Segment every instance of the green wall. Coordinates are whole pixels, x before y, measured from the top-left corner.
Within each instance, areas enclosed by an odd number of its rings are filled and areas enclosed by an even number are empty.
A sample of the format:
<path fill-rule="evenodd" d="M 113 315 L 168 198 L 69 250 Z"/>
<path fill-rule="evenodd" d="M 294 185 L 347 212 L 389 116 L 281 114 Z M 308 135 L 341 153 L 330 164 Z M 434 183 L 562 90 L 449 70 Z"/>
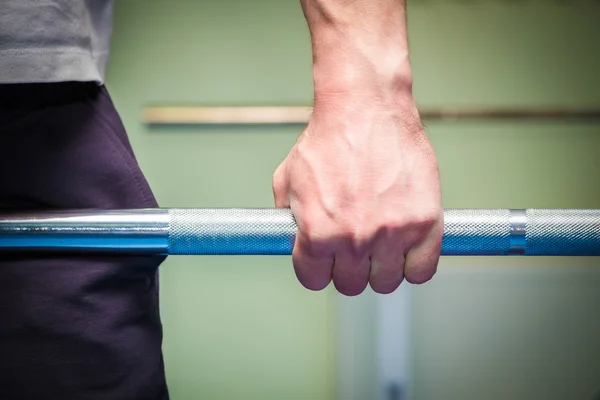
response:
<path fill-rule="evenodd" d="M 112 54 L 107 83 L 127 127 L 140 162 L 163 207 L 272 207 L 271 174 L 295 141 L 301 127 L 148 127 L 141 123 L 141 107 L 151 104 L 256 105 L 285 105 L 310 104 L 312 92 L 308 35 L 297 0 L 248 1 L 240 0 L 153 1 L 117 0 Z M 600 383 L 600 319 L 592 306 L 600 301 L 598 261 L 582 259 L 443 259 L 437 279 L 415 290 L 413 327 L 415 398 L 425 400 L 448 399 L 543 399 L 588 398 Z M 346 333 L 337 331 L 336 295 L 331 289 L 317 294 L 300 288 L 287 257 L 171 258 L 162 266 L 161 279 L 166 365 L 173 399 L 334 399 L 339 391 L 336 339 Z M 599 3 L 590 1 L 415 1 L 409 4 L 409 24 L 417 101 L 424 107 L 465 106 L 600 106 Z M 600 207 L 600 127 L 599 123 L 433 122 L 426 124 L 440 161 L 445 207 Z M 355 382 L 357 400 L 374 398 L 377 376 L 372 329 L 361 326 Z M 372 312 L 356 303 L 365 324 L 372 324 Z"/>

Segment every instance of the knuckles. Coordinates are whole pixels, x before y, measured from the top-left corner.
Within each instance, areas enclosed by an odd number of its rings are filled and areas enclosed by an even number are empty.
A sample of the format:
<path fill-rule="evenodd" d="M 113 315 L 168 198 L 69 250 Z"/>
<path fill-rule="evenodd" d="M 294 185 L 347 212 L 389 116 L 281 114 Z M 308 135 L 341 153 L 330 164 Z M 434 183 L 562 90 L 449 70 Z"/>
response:
<path fill-rule="evenodd" d="M 400 218 L 379 219 L 375 217 L 365 218 L 358 218 L 346 217 L 336 220 L 332 218 L 322 219 L 304 218 L 301 231 L 309 250 L 315 253 L 319 253 L 329 250 L 336 250 L 345 251 L 350 255 L 357 258 L 363 257 L 372 250 L 377 242 L 386 240 L 391 237 L 410 237 L 419 240 L 438 226 L 443 217 L 443 212 L 441 208 L 432 207 L 427 209 L 415 210 L 402 214 Z"/>
<path fill-rule="evenodd" d="M 427 233 L 436 226 L 439 222 L 442 216 L 441 209 L 433 208 L 429 209 L 418 210 L 410 213 L 405 217 L 405 229 L 409 230 L 413 230 L 419 233 Z"/>
<path fill-rule="evenodd" d="M 374 292 L 385 295 L 394 292 L 404 280 L 412 284 L 423 284 L 432 279 L 435 273 L 435 268 L 419 268 L 409 271 L 403 278 L 384 281 L 373 279 L 367 274 L 361 273 L 364 260 L 372 257 L 376 249 L 395 249 L 403 252 L 407 249 L 399 249 L 397 245 L 408 246 L 420 242 L 430 235 L 433 230 L 438 230 L 440 222 L 443 218 L 443 209 L 436 207 L 422 207 L 398 213 L 399 217 L 387 218 L 374 215 L 368 218 L 360 215 L 360 213 L 350 214 L 341 218 L 330 215 L 321 214 L 321 218 L 314 217 L 315 213 L 305 212 L 309 218 L 302 219 L 299 229 L 302 237 L 303 251 L 316 258 L 333 256 L 335 260 L 335 270 L 328 282 L 322 281 L 303 282 L 304 286 L 311 290 L 323 290 L 332 280 L 337 292 L 347 296 L 358 296 L 370 285 Z M 384 276 L 398 276 L 398 270 L 403 269 L 403 265 L 382 265 Z"/>

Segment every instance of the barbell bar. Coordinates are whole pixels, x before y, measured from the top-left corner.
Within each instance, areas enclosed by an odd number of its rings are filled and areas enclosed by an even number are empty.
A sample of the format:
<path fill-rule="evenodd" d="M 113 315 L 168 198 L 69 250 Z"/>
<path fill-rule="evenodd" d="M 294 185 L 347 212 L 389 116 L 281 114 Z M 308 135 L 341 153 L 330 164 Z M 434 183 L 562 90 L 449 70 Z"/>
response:
<path fill-rule="evenodd" d="M 179 255 L 288 255 L 292 253 L 297 227 L 290 209 L 157 209 L 15 213 L 0 215 L 0 253 L 34 253 L 38 252 Z M 471 256 L 475 255 L 576 256 L 600 256 L 600 210 L 586 209 L 444 209 L 444 234 L 441 255 Z"/>

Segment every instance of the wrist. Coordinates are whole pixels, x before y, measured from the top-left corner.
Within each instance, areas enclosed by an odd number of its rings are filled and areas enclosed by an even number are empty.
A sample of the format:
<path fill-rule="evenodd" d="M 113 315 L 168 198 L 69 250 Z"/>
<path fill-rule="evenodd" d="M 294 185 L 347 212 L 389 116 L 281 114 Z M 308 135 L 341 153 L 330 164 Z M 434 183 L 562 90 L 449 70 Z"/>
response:
<path fill-rule="evenodd" d="M 412 73 L 407 50 L 400 47 L 387 46 L 371 47 L 367 49 L 359 49 L 357 45 L 338 44 L 337 48 L 330 47 L 323 49 L 317 47 L 314 51 L 313 73 L 315 105 L 332 99 L 336 101 L 344 97 L 367 99 L 383 103 L 409 103 L 413 101 L 412 88 L 413 84 Z"/>
<path fill-rule="evenodd" d="M 364 64 L 348 65 L 339 64 L 329 67 L 317 67 L 313 68 L 314 91 L 315 104 L 332 98 L 337 99 L 346 97 L 368 99 L 383 103 L 388 103 L 412 101 L 413 97 L 413 88 L 412 75 L 409 68 L 389 69 L 365 71 Z"/>
<path fill-rule="evenodd" d="M 388 102 L 412 100 L 412 81 L 406 24 L 406 0 L 353 1 L 343 0 L 301 0 L 310 31 L 312 44 L 315 105 L 329 98 L 359 97 Z"/>
<path fill-rule="evenodd" d="M 363 112 L 369 109 L 392 110 L 404 113 L 409 112 L 413 115 L 416 108 L 412 90 L 412 76 L 408 67 L 404 67 L 391 71 L 379 72 L 373 71 L 367 72 L 358 65 L 338 65 L 326 68 L 314 67 L 314 112 L 325 112 L 329 111 L 353 113 L 358 111 Z"/>

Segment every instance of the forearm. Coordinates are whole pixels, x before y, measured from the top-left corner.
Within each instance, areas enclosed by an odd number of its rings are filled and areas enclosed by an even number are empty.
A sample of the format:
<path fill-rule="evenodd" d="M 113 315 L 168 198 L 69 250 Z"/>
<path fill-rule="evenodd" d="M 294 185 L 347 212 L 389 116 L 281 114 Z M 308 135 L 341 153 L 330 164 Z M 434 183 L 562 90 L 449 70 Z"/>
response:
<path fill-rule="evenodd" d="M 315 90 L 315 107 L 324 102 L 327 103 L 333 98 L 352 96 L 357 97 L 364 97 L 385 103 L 412 102 L 412 76 L 410 66 L 406 22 L 406 0 L 301 0 L 302 6 L 311 34 L 313 57 L 313 70 Z"/>

